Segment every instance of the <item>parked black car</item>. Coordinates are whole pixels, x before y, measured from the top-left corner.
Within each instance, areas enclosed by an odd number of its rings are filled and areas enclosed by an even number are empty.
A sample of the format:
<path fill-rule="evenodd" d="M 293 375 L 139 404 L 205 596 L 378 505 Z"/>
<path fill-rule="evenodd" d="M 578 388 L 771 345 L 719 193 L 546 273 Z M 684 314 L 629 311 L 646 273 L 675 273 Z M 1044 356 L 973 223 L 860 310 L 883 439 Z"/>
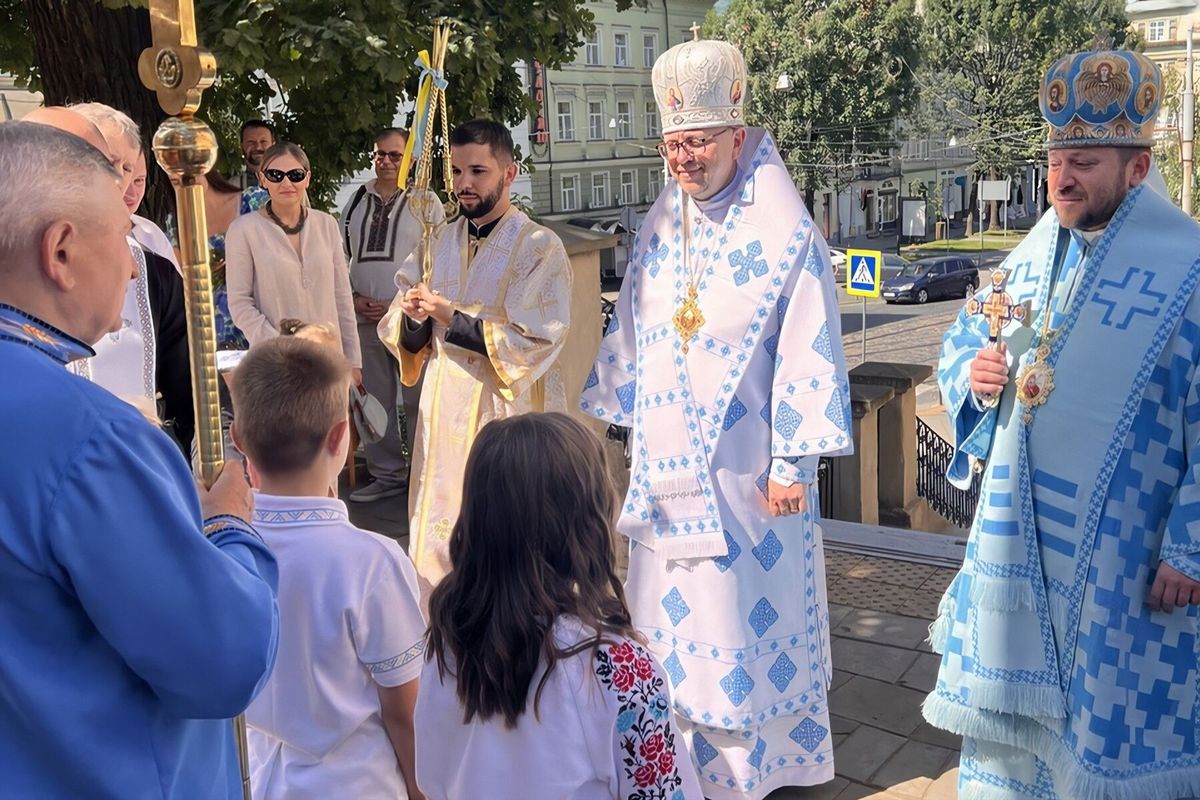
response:
<path fill-rule="evenodd" d="M 924 303 L 932 299 L 943 298 L 969 298 L 980 284 L 978 270 L 972 260 L 958 256 L 941 256 L 922 259 L 911 263 L 897 275 L 884 280 L 881 289 L 881 295 L 887 303 L 906 302 Z"/>

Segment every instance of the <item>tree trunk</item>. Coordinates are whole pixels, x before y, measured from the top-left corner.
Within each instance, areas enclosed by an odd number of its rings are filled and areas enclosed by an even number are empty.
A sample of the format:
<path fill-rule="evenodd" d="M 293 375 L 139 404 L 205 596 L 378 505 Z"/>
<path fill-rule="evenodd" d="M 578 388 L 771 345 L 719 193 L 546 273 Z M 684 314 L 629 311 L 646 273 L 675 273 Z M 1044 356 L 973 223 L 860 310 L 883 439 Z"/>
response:
<path fill-rule="evenodd" d="M 98 0 L 25 0 L 33 43 L 35 60 L 40 70 L 45 103 L 52 106 L 91 101 L 105 103 L 129 115 L 140 127 L 145 150 L 149 158 L 146 193 L 140 213 L 161 224 L 167 212 L 174 208 L 174 194 L 166 175 L 156 166 L 150 146 L 154 133 L 165 116 L 158 105 L 155 95 L 142 85 L 136 68 L 141 51 L 152 44 L 148 10 L 141 8 L 106 9 Z"/>
<path fill-rule="evenodd" d="M 989 201 L 988 216 L 989 217 L 988 232 L 996 232 L 1002 230 L 999 214 L 999 208 L 1000 204 L 996 201 Z M 998 180 L 998 175 L 997 170 L 993 168 L 989 173 L 989 180 Z"/>

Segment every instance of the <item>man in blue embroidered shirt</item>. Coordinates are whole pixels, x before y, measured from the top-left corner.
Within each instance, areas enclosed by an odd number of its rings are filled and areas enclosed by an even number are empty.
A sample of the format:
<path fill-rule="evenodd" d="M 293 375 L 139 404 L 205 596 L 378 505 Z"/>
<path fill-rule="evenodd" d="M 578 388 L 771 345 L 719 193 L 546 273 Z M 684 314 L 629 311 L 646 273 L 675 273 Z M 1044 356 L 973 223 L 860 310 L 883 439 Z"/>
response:
<path fill-rule="evenodd" d="M 963 735 L 959 796 L 982 799 L 1189 798 L 1200 796 L 1196 647 L 1200 597 L 1200 323 L 1200 226 L 1144 183 L 1150 169 L 1152 137 L 1162 88 L 1158 67 L 1138 53 L 1106 50 L 1069 55 L 1051 66 L 1041 88 L 1041 108 L 1049 124 L 1049 190 L 1054 207 L 1003 264 L 1012 298 L 1030 306 L 1026 324 L 1009 324 L 1004 347 L 989 348 L 987 323 L 966 309 L 944 339 L 939 378 L 956 437 L 951 480 L 969 483 L 972 458 L 984 466 L 983 488 L 963 567 L 942 602 L 930 639 L 942 658 L 936 687 L 923 708 L 930 723 Z"/>
<path fill-rule="evenodd" d="M 40 124 L 0 123 L 0 374 L 4 376 L 0 404 L 0 590 L 0 778 L 5 796 L 28 798 L 174 798 L 225 800 L 242 796 L 230 719 L 246 707 L 272 668 L 276 644 L 275 561 L 249 525 L 253 497 L 238 466 L 225 471 L 212 490 L 199 496 L 179 449 L 134 408 L 63 367 L 72 360 L 92 355 L 90 344 L 115 328 L 134 265 L 126 239 L 131 225 L 114 171 L 101 153 L 78 137 Z"/>

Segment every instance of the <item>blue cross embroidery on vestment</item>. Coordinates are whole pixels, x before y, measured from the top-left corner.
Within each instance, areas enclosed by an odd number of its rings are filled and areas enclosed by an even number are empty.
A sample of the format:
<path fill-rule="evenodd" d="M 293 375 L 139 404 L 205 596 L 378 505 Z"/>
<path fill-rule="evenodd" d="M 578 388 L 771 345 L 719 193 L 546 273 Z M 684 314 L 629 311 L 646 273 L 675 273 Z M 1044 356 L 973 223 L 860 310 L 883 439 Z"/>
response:
<path fill-rule="evenodd" d="M 757 739 L 755 747 L 747 758 L 747 762 L 757 769 L 761 768 L 763 758 L 766 748 L 766 743 L 761 737 Z"/>
<path fill-rule="evenodd" d="M 720 686 L 727 695 L 734 706 L 740 705 L 747 697 L 754 688 L 754 681 L 739 664 L 729 673 L 720 680 Z"/>
<path fill-rule="evenodd" d="M 718 754 L 715 748 L 698 732 L 693 734 L 692 745 L 692 750 L 698 764 L 702 767 L 717 757 Z"/>
<path fill-rule="evenodd" d="M 824 323 L 818 335 L 812 344 L 812 349 L 830 363 L 834 363 L 834 356 L 829 332 L 828 323 Z"/>
<path fill-rule="evenodd" d="M 798 671 L 796 666 L 786 653 L 781 653 L 768 672 L 768 678 L 775 686 L 780 693 L 784 692 Z"/>
<path fill-rule="evenodd" d="M 741 554 L 742 550 L 740 546 L 728 531 L 724 531 L 725 540 L 727 545 L 727 554 L 723 556 L 714 556 L 713 560 L 719 571 L 723 573 L 728 570 Z"/>
<path fill-rule="evenodd" d="M 620 329 L 619 318 L 615 313 L 612 317 L 608 328 L 604 335 L 607 337 L 615 333 Z"/>
<path fill-rule="evenodd" d="M 764 277 L 768 270 L 768 262 L 758 257 L 762 256 L 762 247 L 760 241 L 756 240 L 747 245 L 744 250 L 738 250 L 729 255 L 728 259 L 730 266 L 734 268 L 733 277 L 735 284 L 739 286 L 743 285 L 749 281 L 751 271 L 757 277 Z"/>
<path fill-rule="evenodd" d="M 775 417 L 774 429 L 781 436 L 789 440 L 793 438 L 803 420 L 802 415 L 796 411 L 785 401 L 780 401 Z"/>
<path fill-rule="evenodd" d="M 735 394 L 732 398 L 723 422 L 723 430 L 727 431 L 731 429 L 740 419 L 746 415 L 747 411 L 745 406 Z"/>
<path fill-rule="evenodd" d="M 687 676 L 687 674 L 680 661 L 676 652 L 672 651 L 662 663 L 670 679 L 672 687 L 677 688 Z"/>
<path fill-rule="evenodd" d="M 790 732 L 789 737 L 810 753 L 814 752 L 827 735 L 827 729 L 816 722 L 811 718 L 807 718 Z"/>
<path fill-rule="evenodd" d="M 585 389 L 589 389 L 594 387 L 599 384 L 598 374 L 595 366 L 593 366 L 586 380 Z"/>
<path fill-rule="evenodd" d="M 621 405 L 623 412 L 628 414 L 633 412 L 636 392 L 636 382 L 632 381 L 616 388 L 616 394 Z"/>
<path fill-rule="evenodd" d="M 662 599 L 661 604 L 666 611 L 673 625 L 678 625 L 690 612 L 690 608 L 683 599 L 677 587 L 673 587 Z"/>
<path fill-rule="evenodd" d="M 1156 276 L 1155 272 L 1137 267 L 1129 267 L 1121 281 L 1106 279 L 1100 280 L 1091 300 L 1106 308 L 1101 324 L 1123 330 L 1128 328 L 1136 314 L 1140 314 L 1151 317 L 1157 317 L 1167 299 L 1167 295 L 1159 292 L 1152 291 L 1150 287 Z M 1131 290 L 1139 284 L 1135 296 Z M 1114 292 L 1105 292 L 1106 289 L 1117 290 Z M 1135 278 L 1139 273 L 1144 278 Z"/>
<path fill-rule="evenodd" d="M 766 536 L 760 544 L 752 548 L 753 554 L 765 571 L 770 571 L 783 553 L 783 546 L 773 530 L 769 530 Z"/>
<path fill-rule="evenodd" d="M 658 234 L 654 234 L 651 239 L 647 250 L 643 255 L 641 260 L 642 266 L 646 268 L 651 277 L 656 277 L 661 267 L 662 263 L 667 257 L 669 253 L 667 245 L 663 243 Z"/>
<path fill-rule="evenodd" d="M 778 619 L 778 613 L 764 595 L 758 602 L 752 610 L 748 617 L 748 621 L 758 637 L 762 637 L 770 626 L 774 624 Z"/>

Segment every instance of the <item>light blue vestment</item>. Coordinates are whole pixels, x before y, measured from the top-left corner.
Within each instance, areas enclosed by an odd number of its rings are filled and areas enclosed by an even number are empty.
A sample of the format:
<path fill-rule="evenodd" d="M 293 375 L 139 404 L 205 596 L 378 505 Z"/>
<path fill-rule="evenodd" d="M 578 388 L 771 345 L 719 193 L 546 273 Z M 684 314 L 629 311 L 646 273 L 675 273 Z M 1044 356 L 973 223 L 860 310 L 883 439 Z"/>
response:
<path fill-rule="evenodd" d="M 1011 375 L 1033 358 L 1048 308 L 1059 334 L 1049 337 L 1055 388 L 1027 425 L 1011 380 L 997 409 L 981 411 L 969 393 L 969 366 L 987 339 L 984 319 L 963 312 L 945 338 L 938 377 L 957 441 L 949 476 L 958 483 L 970 480 L 971 459 L 982 459 L 985 477 L 964 565 L 942 602 L 931 640 L 943 657 L 936 687 L 924 706 L 930 723 L 965 735 L 959 797 L 968 800 L 1003 798 L 1122 800 L 1200 797 L 1200 757 L 1197 753 L 1197 608 L 1152 613 L 1146 601 L 1160 559 L 1200 580 L 1200 373 L 1200 300 L 1195 291 L 1200 274 L 1200 227 L 1152 190 L 1131 191 L 1100 238 L 1074 257 L 1080 246 L 1049 212 L 1003 264 L 1013 299 L 1031 304 L 1031 321 L 1006 329 Z"/>
<path fill-rule="evenodd" d="M 273 667 L 278 626 L 275 559 L 249 526 L 230 517 L 219 518 L 222 528 L 205 539 L 194 481 L 175 443 L 132 407 L 99 386 L 70 373 L 63 365 L 93 352 L 86 345 L 13 308 L 0 304 L 0 522 L 0 796 L 15 798 L 119 798 L 123 800 L 234 800 L 242 796 L 230 718 L 244 710 Z"/>

